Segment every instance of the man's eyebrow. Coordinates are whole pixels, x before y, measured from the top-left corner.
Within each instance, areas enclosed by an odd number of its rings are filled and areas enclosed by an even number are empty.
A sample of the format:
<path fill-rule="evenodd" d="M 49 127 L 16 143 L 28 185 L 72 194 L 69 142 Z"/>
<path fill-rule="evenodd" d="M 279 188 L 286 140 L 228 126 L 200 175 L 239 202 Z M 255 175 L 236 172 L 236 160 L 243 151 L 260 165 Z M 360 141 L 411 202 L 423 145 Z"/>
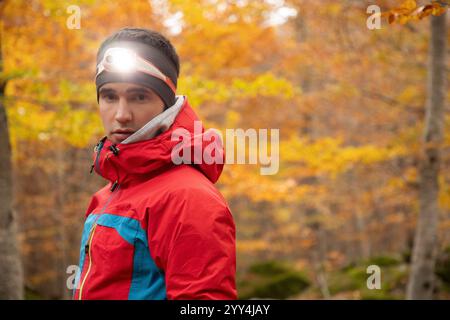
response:
<path fill-rule="evenodd" d="M 143 93 L 141 92 L 150 94 L 152 93 L 150 89 L 139 87 L 135 87 L 137 88 L 130 88 L 126 90 L 126 93 L 134 93 L 138 92 Z"/>
<path fill-rule="evenodd" d="M 100 94 L 113 93 L 117 92 L 114 89 L 110 88 L 101 88 L 99 91 Z"/>

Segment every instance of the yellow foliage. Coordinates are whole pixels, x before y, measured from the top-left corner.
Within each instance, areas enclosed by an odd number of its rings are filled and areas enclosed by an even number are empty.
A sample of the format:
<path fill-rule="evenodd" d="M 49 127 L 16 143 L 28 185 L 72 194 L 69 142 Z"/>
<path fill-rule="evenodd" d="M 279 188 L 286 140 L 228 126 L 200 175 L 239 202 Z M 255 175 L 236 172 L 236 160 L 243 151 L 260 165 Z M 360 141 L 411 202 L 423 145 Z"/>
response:
<path fill-rule="evenodd" d="M 267 241 L 262 239 L 254 240 L 246 240 L 242 239 L 236 243 L 236 248 L 239 253 L 253 252 L 258 251 L 263 251 L 267 249 L 270 245 Z"/>
<path fill-rule="evenodd" d="M 374 145 L 352 146 L 342 146 L 342 139 L 329 137 L 319 139 L 315 141 L 309 141 L 305 138 L 300 138 L 297 136 L 293 136 L 288 140 L 283 142 L 280 148 L 281 162 L 294 163 L 298 163 L 309 167 L 313 171 L 317 173 L 325 173 L 329 174 L 333 177 L 347 169 L 359 164 L 368 165 L 388 160 L 400 156 L 408 154 L 407 149 L 401 145 L 390 147 L 378 147 Z"/>
<path fill-rule="evenodd" d="M 431 3 L 417 7 L 417 4 L 415 0 L 405 0 L 400 6 L 389 11 L 383 14 L 388 17 L 389 23 L 399 22 L 400 24 L 404 24 L 410 21 L 422 19 L 430 15 L 439 16 L 446 12 L 448 4 L 447 5 L 440 1 L 431 1 Z"/>

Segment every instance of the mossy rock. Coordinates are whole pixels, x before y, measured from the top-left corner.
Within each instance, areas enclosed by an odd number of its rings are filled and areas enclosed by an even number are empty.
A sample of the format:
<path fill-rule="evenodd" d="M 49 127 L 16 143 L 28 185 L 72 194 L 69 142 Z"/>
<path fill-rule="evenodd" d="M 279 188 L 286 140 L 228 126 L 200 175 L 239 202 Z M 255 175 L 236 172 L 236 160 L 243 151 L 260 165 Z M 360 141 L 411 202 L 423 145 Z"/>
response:
<path fill-rule="evenodd" d="M 240 279 L 238 284 L 239 299 L 260 298 L 285 299 L 300 293 L 306 289 L 311 284 L 307 277 L 307 276 L 287 264 L 275 261 L 264 261 L 266 262 L 256 263 L 250 267 L 248 273 L 244 275 L 244 278 Z"/>
<path fill-rule="evenodd" d="M 345 272 L 362 266 L 376 265 L 380 267 L 386 267 L 395 266 L 401 264 L 403 258 L 399 258 L 392 256 L 385 255 L 381 255 L 379 256 L 375 256 L 364 260 L 360 260 L 356 262 L 351 262 L 342 268 L 341 267 L 341 271 Z"/>
<path fill-rule="evenodd" d="M 380 267 L 389 267 L 398 265 L 402 262 L 401 259 L 392 256 L 388 256 L 384 255 L 385 256 L 377 256 L 369 258 L 365 263 L 367 266 L 372 265 L 376 265 Z"/>
<path fill-rule="evenodd" d="M 287 273 L 281 274 L 274 277 L 265 283 L 257 286 L 254 289 L 249 296 L 261 298 L 286 299 L 301 292 L 309 286 L 310 284 L 306 277 L 299 273 L 291 272 Z"/>
<path fill-rule="evenodd" d="M 329 274 L 328 279 L 329 290 L 332 295 L 342 292 L 349 291 L 360 291 L 363 299 L 385 299 L 398 298 L 397 296 L 393 295 L 391 291 L 397 292 L 402 291 L 406 280 L 407 274 L 405 269 L 405 265 L 401 263 L 401 260 L 394 257 L 384 256 L 378 256 L 370 259 L 363 260 L 358 263 L 353 263 L 346 266 L 340 270 Z M 370 265 L 378 265 L 381 269 L 381 289 L 377 290 L 369 290 L 367 287 L 367 279 L 371 276 L 367 272 L 367 267 Z"/>
<path fill-rule="evenodd" d="M 354 262 L 351 262 L 349 263 L 340 269 L 340 271 L 345 272 L 356 267 L 358 265 Z"/>
<path fill-rule="evenodd" d="M 346 271 L 345 274 L 349 276 L 356 281 L 360 281 L 358 282 L 364 281 L 364 284 L 368 276 L 365 266 L 359 266 L 355 267 Z"/>
<path fill-rule="evenodd" d="M 351 267 L 353 268 L 347 268 L 343 271 L 332 273 L 328 275 L 328 283 L 330 294 L 334 295 L 340 292 L 352 291 L 360 289 L 362 285 L 366 280 L 362 278 L 364 276 L 361 268 Z"/>
<path fill-rule="evenodd" d="M 275 261 L 266 261 L 264 262 L 255 264 L 250 267 L 249 271 L 254 274 L 265 276 L 271 276 L 276 275 L 283 274 L 290 271 L 290 268 L 286 265 L 282 263 Z"/>

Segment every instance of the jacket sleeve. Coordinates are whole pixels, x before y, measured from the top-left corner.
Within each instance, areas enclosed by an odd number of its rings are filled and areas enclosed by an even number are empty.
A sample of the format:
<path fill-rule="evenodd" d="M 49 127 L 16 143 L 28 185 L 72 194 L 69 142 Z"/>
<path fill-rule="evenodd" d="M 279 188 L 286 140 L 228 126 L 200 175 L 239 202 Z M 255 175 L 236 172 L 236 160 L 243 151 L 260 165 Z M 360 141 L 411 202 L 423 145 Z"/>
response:
<path fill-rule="evenodd" d="M 164 209 L 163 217 L 159 223 L 167 227 L 158 230 L 165 233 L 160 235 L 163 245 L 160 256 L 160 263 L 164 270 L 165 276 L 167 299 L 237 299 L 237 294 L 235 282 L 236 265 L 235 242 L 235 227 L 232 215 L 226 203 L 220 194 L 212 193 L 207 190 L 193 188 L 177 192 L 171 196 Z"/>

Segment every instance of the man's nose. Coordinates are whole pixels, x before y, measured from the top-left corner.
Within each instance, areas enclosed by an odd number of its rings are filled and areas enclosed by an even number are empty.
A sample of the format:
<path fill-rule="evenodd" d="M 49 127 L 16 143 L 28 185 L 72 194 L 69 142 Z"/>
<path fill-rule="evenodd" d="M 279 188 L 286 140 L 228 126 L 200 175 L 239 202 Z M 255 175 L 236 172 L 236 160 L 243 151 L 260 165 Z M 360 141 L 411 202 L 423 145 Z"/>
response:
<path fill-rule="evenodd" d="M 130 109 L 127 103 L 126 99 L 121 97 L 119 100 L 118 108 L 117 108 L 115 116 L 115 120 L 119 122 L 120 123 L 126 123 L 131 121 L 132 119 L 132 114 Z"/>

